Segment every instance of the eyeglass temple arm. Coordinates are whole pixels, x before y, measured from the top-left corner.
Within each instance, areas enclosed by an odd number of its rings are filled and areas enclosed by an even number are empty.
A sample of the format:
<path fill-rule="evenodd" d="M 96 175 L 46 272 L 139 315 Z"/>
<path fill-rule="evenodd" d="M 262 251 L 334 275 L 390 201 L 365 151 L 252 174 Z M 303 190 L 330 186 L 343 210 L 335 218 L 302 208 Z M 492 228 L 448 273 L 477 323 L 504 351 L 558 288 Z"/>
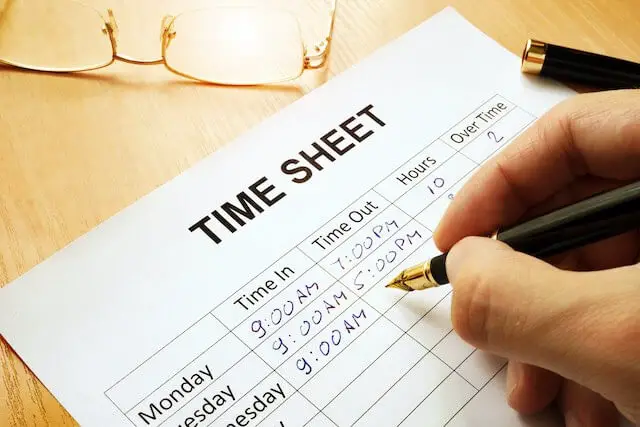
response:
<path fill-rule="evenodd" d="M 326 62 L 326 60 L 330 51 L 333 35 L 337 4 L 337 0 L 328 0 L 330 9 L 330 15 L 328 28 L 325 39 L 315 45 L 312 50 L 305 59 L 306 67 L 310 69 L 314 69 L 321 68 Z"/>
<path fill-rule="evenodd" d="M 0 6 L 0 27 L 3 23 L 5 15 L 10 9 L 13 5 L 14 4 L 14 0 L 7 0 L 1 8 Z"/>
<path fill-rule="evenodd" d="M 14 4 L 14 0 L 7 0 L 1 8 L 0 6 L 0 28 L 3 24 L 5 19 L 6 12 L 7 13 Z M 14 66 L 4 61 L 0 58 L 0 65 L 7 66 Z"/>

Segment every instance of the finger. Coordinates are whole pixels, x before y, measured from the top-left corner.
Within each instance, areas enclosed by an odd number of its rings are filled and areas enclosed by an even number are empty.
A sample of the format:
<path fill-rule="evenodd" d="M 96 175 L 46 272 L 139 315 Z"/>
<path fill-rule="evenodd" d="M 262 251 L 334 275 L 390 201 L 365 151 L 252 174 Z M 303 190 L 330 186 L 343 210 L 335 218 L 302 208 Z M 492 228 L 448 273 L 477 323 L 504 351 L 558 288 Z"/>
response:
<path fill-rule="evenodd" d="M 500 153 L 481 167 L 456 196 L 434 234 L 435 241 L 441 251 L 448 250 L 455 242 L 465 236 L 490 234 L 497 227 L 510 225 L 531 207 L 543 201 L 579 177 L 590 175 L 617 180 L 630 180 L 640 176 L 640 170 L 637 166 L 640 160 L 640 90 L 628 90 L 586 94 L 574 97 L 553 108 Z"/>
<path fill-rule="evenodd" d="M 579 177 L 570 183 L 551 194 L 546 198 L 528 209 L 526 213 L 519 220 L 535 217 L 586 198 L 594 194 L 614 189 L 624 185 L 632 183 L 635 180 L 628 180 L 622 181 L 587 175 L 588 176 Z"/>
<path fill-rule="evenodd" d="M 507 380 L 508 402 L 512 408 L 521 413 L 527 415 L 536 413 L 541 411 L 554 401 L 560 389 L 563 379 L 556 374 L 547 370 L 532 365 L 524 364 L 513 360 L 508 363 Z"/>
<path fill-rule="evenodd" d="M 637 263 L 637 259 L 640 241 L 640 236 L 637 230 L 627 233 L 575 249 L 570 251 L 545 258 L 546 261 L 561 269 L 573 271 L 589 271 L 610 269 Z"/>
<path fill-rule="evenodd" d="M 562 389 L 560 403 L 561 409 L 564 415 L 566 427 L 614 427 L 619 425 L 619 418 L 617 409 L 613 403 L 605 399 L 600 395 L 572 381 L 566 381 Z"/>
<path fill-rule="evenodd" d="M 578 269 L 585 271 L 609 269 L 636 263 L 640 240 L 637 230 L 597 242 L 583 247 L 577 250 L 578 264 Z"/>
<path fill-rule="evenodd" d="M 602 392 L 609 398 L 625 391 L 624 399 L 631 401 L 639 396 L 640 368 L 637 363 L 637 344 L 640 333 L 640 307 L 637 303 L 639 267 L 627 267 L 599 272 L 579 273 L 560 270 L 542 261 L 514 251 L 502 243 L 488 238 L 465 238 L 453 247 L 447 258 L 447 271 L 453 288 L 452 311 L 453 326 L 460 337 L 476 347 L 501 356 L 544 368 Z"/>

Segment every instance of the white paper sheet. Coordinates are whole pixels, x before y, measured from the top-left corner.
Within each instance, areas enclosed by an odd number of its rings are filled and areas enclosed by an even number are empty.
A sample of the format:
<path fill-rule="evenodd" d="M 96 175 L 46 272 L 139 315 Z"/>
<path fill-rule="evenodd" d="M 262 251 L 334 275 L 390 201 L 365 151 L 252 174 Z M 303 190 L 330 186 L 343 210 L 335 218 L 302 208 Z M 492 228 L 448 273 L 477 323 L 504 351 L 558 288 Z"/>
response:
<path fill-rule="evenodd" d="M 0 328 L 10 344 L 79 423 L 86 426 L 379 426 L 556 425 L 552 418 L 521 419 L 506 405 L 503 393 L 504 362 L 474 350 L 450 330 L 450 287 L 406 295 L 383 286 L 400 269 L 437 253 L 430 236 L 451 198 L 481 163 L 501 149 L 548 109 L 573 92 L 526 78 L 519 72 L 519 58 L 500 47 L 449 8 L 440 13 L 259 126 L 71 244 L 0 291 Z M 188 229 L 204 217 L 211 237 L 200 228 Z M 312 167 L 314 153 L 325 153 L 315 159 L 320 168 Z"/>

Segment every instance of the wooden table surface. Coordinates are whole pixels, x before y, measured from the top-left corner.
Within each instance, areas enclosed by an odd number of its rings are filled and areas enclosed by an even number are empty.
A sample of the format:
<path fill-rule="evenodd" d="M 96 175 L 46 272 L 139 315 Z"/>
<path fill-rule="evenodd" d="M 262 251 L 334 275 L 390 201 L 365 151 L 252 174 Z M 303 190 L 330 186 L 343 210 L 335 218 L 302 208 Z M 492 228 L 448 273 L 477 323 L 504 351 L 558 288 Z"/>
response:
<path fill-rule="evenodd" d="M 52 76 L 0 68 L 0 284 L 8 283 L 84 233 L 263 120 L 448 5 L 452 5 L 472 23 L 518 56 L 528 36 L 633 60 L 640 61 L 640 5 L 638 0 L 482 0 L 339 0 L 332 57 L 325 70 L 311 72 L 292 85 L 264 88 L 233 88 L 191 83 L 167 72 L 162 66 L 142 67 L 120 63 L 102 71 L 72 76 Z M 4 340 L 0 340 L 0 426 L 77 425 L 74 421 L 25 366 Z M 158 49 L 158 31 L 162 14 L 187 6 L 188 2 L 144 0 L 138 2 L 97 0 L 90 3 L 101 8 L 113 7 L 119 24 L 122 52 L 140 57 L 154 56 Z M 322 28 L 322 2 L 318 0 L 294 0 L 306 29 Z"/>

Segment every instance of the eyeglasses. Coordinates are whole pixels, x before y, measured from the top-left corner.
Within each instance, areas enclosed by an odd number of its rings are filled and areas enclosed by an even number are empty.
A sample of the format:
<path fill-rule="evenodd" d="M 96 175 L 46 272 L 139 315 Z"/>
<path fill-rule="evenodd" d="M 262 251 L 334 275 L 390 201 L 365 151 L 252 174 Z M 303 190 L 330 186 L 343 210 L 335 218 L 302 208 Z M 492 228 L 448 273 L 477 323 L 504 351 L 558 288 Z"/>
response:
<path fill-rule="evenodd" d="M 145 65 L 164 64 L 168 70 L 183 77 L 210 83 L 226 85 L 255 85 L 279 83 L 299 78 L 305 70 L 321 68 L 328 58 L 333 32 L 337 0 L 328 0 L 329 18 L 325 37 L 312 47 L 305 46 L 297 18 L 288 11 L 273 8 L 229 6 L 188 11 L 174 16 L 164 16 L 161 25 L 161 45 L 162 59 L 149 61 L 136 60 L 119 54 L 117 48 L 118 27 L 112 10 L 108 9 L 105 17 L 94 8 L 74 0 L 0 0 L 0 63 L 28 70 L 61 73 L 87 71 L 107 67 L 117 60 L 129 63 Z"/>

